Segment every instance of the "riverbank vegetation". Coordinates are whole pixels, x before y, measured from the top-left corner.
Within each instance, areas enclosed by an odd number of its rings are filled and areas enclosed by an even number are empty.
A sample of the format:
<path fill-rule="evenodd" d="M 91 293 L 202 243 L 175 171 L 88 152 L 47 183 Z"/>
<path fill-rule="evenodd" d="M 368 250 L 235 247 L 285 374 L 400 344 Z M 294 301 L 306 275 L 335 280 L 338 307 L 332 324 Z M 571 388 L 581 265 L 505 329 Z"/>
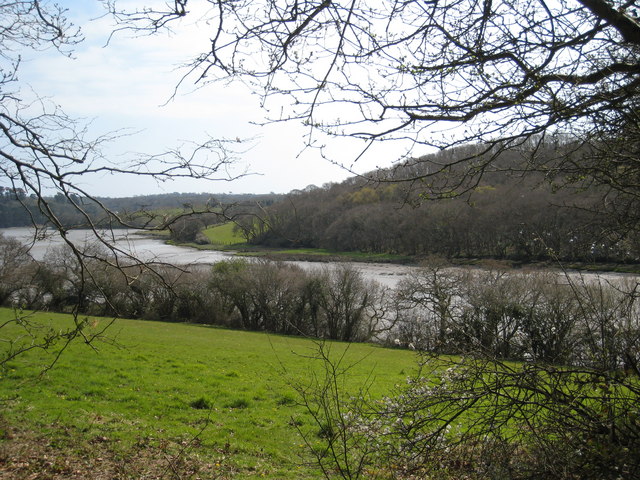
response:
<path fill-rule="evenodd" d="M 52 249 L 42 262 L 31 259 L 27 247 L 13 239 L 1 238 L 0 303 L 15 308 L 99 316 L 196 323 L 333 340 L 391 342 L 440 354 L 457 354 L 479 350 L 494 358 L 587 366 L 607 369 L 622 368 L 637 371 L 640 352 L 640 319 L 636 277 L 582 276 L 576 273 L 548 272 L 506 269 L 499 264 L 481 269 L 453 267 L 444 260 L 431 257 L 392 289 L 366 279 L 353 265 L 341 264 L 304 268 L 300 265 L 261 259 L 230 259 L 211 266 L 182 267 L 128 263 L 114 256 L 110 262 L 102 261 L 107 255 L 96 245 L 85 245 L 79 256 L 67 246 Z M 4 358 L 10 358 L 30 344 L 10 343 Z"/>

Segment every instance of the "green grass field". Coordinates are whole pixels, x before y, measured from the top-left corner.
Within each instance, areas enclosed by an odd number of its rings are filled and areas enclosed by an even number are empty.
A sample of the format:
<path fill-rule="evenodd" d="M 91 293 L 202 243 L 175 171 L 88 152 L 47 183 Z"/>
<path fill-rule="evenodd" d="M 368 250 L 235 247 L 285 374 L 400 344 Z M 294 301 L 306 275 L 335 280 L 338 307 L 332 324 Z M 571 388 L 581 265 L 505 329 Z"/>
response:
<path fill-rule="evenodd" d="M 235 224 L 231 222 L 214 226 L 204 229 L 203 233 L 213 245 L 221 245 L 226 246 L 245 243 L 245 239 L 239 233 L 234 231 Z"/>
<path fill-rule="evenodd" d="M 237 331 L 195 325 L 119 320 L 108 329 L 109 341 L 96 344 L 98 352 L 81 343 L 75 343 L 62 355 L 56 366 L 42 377 L 38 376 L 43 366 L 52 360 L 54 353 L 30 352 L 13 361 L 1 372 L 0 389 L 1 412 L 6 429 L 16 426 L 37 434 L 58 452 L 73 451 L 84 452 L 96 450 L 96 441 L 123 458 L 146 445 L 165 460 L 184 449 L 209 466 L 210 478 L 318 478 L 319 474 L 308 462 L 308 453 L 295 425 L 313 437 L 319 429 L 300 405 L 293 384 L 305 385 L 321 365 L 313 358 L 318 345 L 307 339 Z M 416 366 L 415 356 L 411 352 L 368 345 L 334 343 L 329 345 L 333 355 L 345 354 L 344 365 L 354 365 L 346 378 L 354 392 L 371 378 L 373 395 L 381 395 L 405 380 Z M 69 324 L 69 316 L 39 313 L 35 319 L 57 330 Z M 0 325 L 14 314 L 11 310 L 0 309 Z M 16 332 L 5 327 L 0 332 L 3 338 L 12 338 Z M 92 328 L 99 329 L 108 319 L 95 319 Z"/>

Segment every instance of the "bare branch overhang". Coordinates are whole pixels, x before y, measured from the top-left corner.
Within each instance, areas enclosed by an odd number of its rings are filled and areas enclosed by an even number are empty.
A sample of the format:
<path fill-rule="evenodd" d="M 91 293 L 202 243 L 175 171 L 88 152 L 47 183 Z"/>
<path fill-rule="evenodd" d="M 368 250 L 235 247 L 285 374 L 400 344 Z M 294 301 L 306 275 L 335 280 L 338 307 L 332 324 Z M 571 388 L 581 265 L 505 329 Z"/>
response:
<path fill-rule="evenodd" d="M 605 0 L 577 0 L 599 18 L 605 21 L 620 32 L 625 41 L 633 44 L 640 45 L 640 25 L 637 18 L 631 16 L 623 10 L 619 10 L 615 8 L 610 3 Z"/>

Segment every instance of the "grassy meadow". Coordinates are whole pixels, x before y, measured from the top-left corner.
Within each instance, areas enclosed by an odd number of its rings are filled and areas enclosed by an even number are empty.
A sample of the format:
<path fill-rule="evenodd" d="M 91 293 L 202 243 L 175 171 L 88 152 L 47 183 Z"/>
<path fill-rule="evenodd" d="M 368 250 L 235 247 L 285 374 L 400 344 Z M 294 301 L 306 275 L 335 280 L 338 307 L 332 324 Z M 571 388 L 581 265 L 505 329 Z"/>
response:
<path fill-rule="evenodd" d="M 205 235 L 212 245 L 223 246 L 228 246 L 238 244 L 245 244 L 245 238 L 238 232 L 234 230 L 235 224 L 231 222 L 217 225 L 204 229 L 202 233 Z"/>
<path fill-rule="evenodd" d="M 73 343 L 62 355 L 54 368 L 40 376 L 43 366 L 52 361 L 55 352 L 32 351 L 14 360 L 1 372 L 0 401 L 2 418 L 0 447 L 6 449 L 0 461 L 0 476 L 8 472 L 8 451 L 17 436 L 28 437 L 39 445 L 45 444 L 49 457 L 68 454 L 99 464 L 107 457 L 118 459 L 123 477 L 112 474 L 111 478 L 159 478 L 142 475 L 146 471 L 178 468 L 171 461 L 176 458 L 189 459 L 192 471 L 204 472 L 202 478 L 269 478 L 288 479 L 319 478 L 297 428 L 314 438 L 319 431 L 298 401 L 294 385 L 307 385 L 315 372 L 321 372 L 321 363 L 314 359 L 318 345 L 307 339 L 228 330 L 206 326 L 126 320 L 119 320 L 107 330 L 107 339 L 95 344 L 97 351 L 79 342 Z M 403 380 L 415 369 L 416 359 L 412 352 L 378 347 L 373 345 L 332 343 L 327 345 L 333 355 L 344 356 L 343 365 L 353 365 L 345 378 L 353 392 L 371 379 L 373 395 L 381 395 Z M 69 316 L 38 313 L 32 319 L 56 330 L 63 329 L 71 320 Z M 0 332 L 2 339 L 16 338 L 16 326 L 5 327 Z M 92 319 L 91 328 L 98 332 L 110 319 Z M 8 309 L 0 309 L 0 325 L 14 314 Z M 135 474 L 126 472 L 137 463 Z M 175 478 L 200 478 L 179 475 Z"/>

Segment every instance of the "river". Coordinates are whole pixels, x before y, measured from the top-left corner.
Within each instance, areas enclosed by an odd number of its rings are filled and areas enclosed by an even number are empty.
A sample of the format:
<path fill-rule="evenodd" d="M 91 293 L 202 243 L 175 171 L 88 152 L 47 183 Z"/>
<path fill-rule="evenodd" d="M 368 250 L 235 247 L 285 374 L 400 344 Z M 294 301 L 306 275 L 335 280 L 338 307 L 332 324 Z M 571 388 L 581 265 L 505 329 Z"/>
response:
<path fill-rule="evenodd" d="M 181 266 L 196 265 L 210 265 L 233 257 L 233 253 L 210 250 L 201 250 L 189 247 L 168 245 L 163 240 L 143 235 L 134 230 L 116 230 L 100 232 L 104 235 L 112 239 L 119 248 L 145 262 L 163 262 Z M 7 237 L 15 238 L 26 244 L 31 246 L 31 256 L 37 260 L 43 260 L 50 251 L 64 244 L 62 238 L 56 232 L 51 232 L 44 238 L 34 240 L 34 229 L 21 228 L 14 228 L 0 229 L 0 233 Z M 415 267 L 394 264 L 347 262 L 362 273 L 367 279 L 374 280 L 384 286 L 393 287 L 403 278 L 411 272 Z M 79 245 L 95 241 L 95 235 L 89 230 L 70 230 L 67 235 L 70 240 Z M 319 269 L 331 264 L 323 262 L 308 262 L 297 261 L 291 262 L 306 269 Z"/>

